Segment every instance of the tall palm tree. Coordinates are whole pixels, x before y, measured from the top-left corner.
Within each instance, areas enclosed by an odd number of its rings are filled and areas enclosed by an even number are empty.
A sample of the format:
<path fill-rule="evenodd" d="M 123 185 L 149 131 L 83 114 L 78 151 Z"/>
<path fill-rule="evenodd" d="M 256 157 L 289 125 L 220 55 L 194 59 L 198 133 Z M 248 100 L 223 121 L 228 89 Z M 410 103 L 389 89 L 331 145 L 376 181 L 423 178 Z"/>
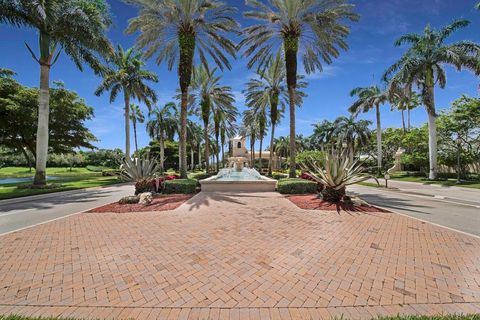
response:
<path fill-rule="evenodd" d="M 449 44 L 445 44 L 445 40 L 454 32 L 469 25 L 469 20 L 458 20 L 437 31 L 426 25 L 423 34 L 408 33 L 396 40 L 395 45 L 410 44 L 409 48 L 399 60 L 387 69 L 384 75 L 384 80 L 389 81 L 392 95 L 397 92 L 396 88 L 404 85 L 410 88 L 414 85 L 419 88 L 422 101 L 426 109 L 428 117 L 429 139 L 429 179 L 435 179 L 437 175 L 437 136 L 435 120 L 437 115 L 435 105 L 434 92 L 436 83 L 443 89 L 446 84 L 445 64 L 453 66 L 458 70 L 469 69 L 477 75 L 480 75 L 480 64 L 478 60 L 480 53 L 480 45 L 469 41 L 462 41 Z"/>
<path fill-rule="evenodd" d="M 181 95 L 180 129 L 180 147 L 181 151 L 180 164 L 180 173 L 182 178 L 187 178 L 187 160 L 186 155 L 187 135 L 186 131 L 189 93 L 188 93 L 192 78 L 194 55 L 197 54 L 202 64 L 206 65 L 207 61 L 206 56 L 209 55 L 220 69 L 231 67 L 227 56 L 235 57 L 236 51 L 236 45 L 225 35 L 238 29 L 239 25 L 230 15 L 236 11 L 233 7 L 226 6 L 223 2 L 215 0 L 126 0 L 127 3 L 137 5 L 140 9 L 138 17 L 130 19 L 126 33 L 132 33 L 141 32 L 137 38 L 137 47 L 146 48 L 145 57 L 151 57 L 156 54 L 156 63 L 166 62 L 170 71 L 178 60 L 177 65 Z"/>
<path fill-rule="evenodd" d="M 222 86 L 220 83 L 222 77 L 216 75 L 217 68 L 211 69 L 205 66 L 201 66 L 194 69 L 194 75 L 192 85 L 193 96 L 195 100 L 199 101 L 199 107 L 196 113 L 199 115 L 203 122 L 204 132 L 204 140 L 206 143 L 205 152 L 206 170 L 209 171 L 209 155 L 210 149 L 208 146 L 209 141 L 208 137 L 209 135 L 210 121 L 213 120 L 213 131 L 217 144 L 219 144 L 220 127 L 220 123 L 224 121 L 232 124 L 236 121 L 237 111 L 233 104 L 234 98 L 231 87 L 227 86 Z M 217 170 L 219 164 L 217 160 Z"/>
<path fill-rule="evenodd" d="M 131 104 L 130 107 L 130 118 L 132 122 L 133 126 L 134 134 L 135 149 L 137 157 L 138 155 L 138 150 L 137 129 L 137 123 L 144 123 L 145 119 L 145 118 L 139 106 L 135 104 Z"/>
<path fill-rule="evenodd" d="M 114 102 L 118 94 L 122 91 L 124 102 L 125 132 L 125 151 L 126 157 L 130 157 L 130 99 L 134 98 L 141 102 L 144 102 L 150 111 L 152 103 L 156 102 L 157 98 L 154 90 L 145 83 L 147 81 L 158 82 L 157 76 L 144 68 L 145 64 L 142 58 L 142 53 L 134 48 L 130 48 L 125 51 L 121 45 L 117 45 L 117 49 L 110 59 L 109 63 L 105 68 L 104 76 L 102 82 L 94 93 L 99 96 L 105 92 L 110 90 L 110 103 Z"/>
<path fill-rule="evenodd" d="M 195 151 L 196 149 L 199 153 L 198 165 L 200 168 L 201 164 L 201 152 L 200 150 L 203 139 L 204 139 L 202 127 L 198 124 L 193 122 L 191 128 L 190 132 L 189 139 L 191 151 L 191 169 L 193 170 L 195 167 L 195 162 L 194 157 Z"/>
<path fill-rule="evenodd" d="M 160 149 L 160 163 L 162 170 L 164 169 L 165 155 L 165 140 L 168 138 L 172 138 L 177 130 L 178 121 L 175 112 L 177 108 L 175 102 L 169 102 L 161 108 L 155 108 L 149 113 L 150 119 L 146 125 L 148 134 L 152 139 L 156 139 L 159 141 Z"/>
<path fill-rule="evenodd" d="M 280 162 L 282 158 L 287 158 L 289 154 L 289 137 L 280 136 L 280 137 L 274 140 L 273 148 L 275 152 L 275 153 L 279 156 Z"/>
<path fill-rule="evenodd" d="M 392 98 L 390 98 L 392 104 L 392 108 L 394 108 L 401 111 L 402 123 L 402 127 L 404 132 L 409 132 L 411 128 L 411 118 L 410 114 L 413 109 L 417 108 L 420 104 L 420 98 L 417 93 L 410 90 L 409 89 L 406 93 L 404 88 L 400 88 L 399 94 L 395 94 Z M 405 122 L 405 110 L 407 113 L 407 119 Z"/>
<path fill-rule="evenodd" d="M 373 108 L 375 108 L 376 116 L 376 125 L 377 147 L 377 170 L 379 174 L 382 169 L 382 160 L 383 156 L 382 147 L 382 132 L 380 114 L 380 105 L 386 103 L 388 100 L 388 93 L 377 86 L 372 86 L 370 87 L 357 87 L 350 92 L 351 97 L 356 96 L 359 98 L 347 109 L 353 114 L 357 116 L 359 112 L 369 112 Z"/>
<path fill-rule="evenodd" d="M 225 121 L 222 121 L 220 125 L 220 140 L 221 144 L 222 160 L 222 164 L 224 168 L 225 166 L 225 152 L 224 148 L 226 143 L 227 143 L 227 139 L 231 139 L 232 138 L 236 135 L 238 128 L 238 126 L 234 123 L 229 123 Z"/>
<path fill-rule="evenodd" d="M 83 63 L 87 64 L 97 73 L 101 71 L 101 66 L 96 55 L 107 56 L 112 53 L 112 47 L 105 33 L 106 30 L 111 23 L 107 5 L 104 0 L 86 0 L 82 1 L 60 0 L 41 1 L 23 0 L 12 1 L 6 0 L 0 0 L 0 22 L 12 24 L 17 27 L 28 27 L 36 29 L 38 35 L 39 53 L 37 55 L 27 43 L 26 46 L 33 58 L 40 66 L 40 84 L 38 118 L 36 146 L 36 171 L 34 179 L 34 185 L 46 185 L 46 165 L 48 153 L 49 131 L 49 80 L 51 67 L 55 64 L 63 50 L 73 61 L 79 70 L 83 70 Z"/>
<path fill-rule="evenodd" d="M 303 64 L 307 75 L 317 70 L 322 71 L 322 64 L 321 59 L 328 64 L 332 63 L 334 58 L 339 57 L 339 49 L 348 49 L 346 39 L 351 29 L 345 24 L 345 20 L 356 21 L 359 17 L 352 12 L 353 6 L 344 0 L 268 0 L 268 5 L 256 0 L 246 0 L 247 4 L 253 7 L 254 11 L 246 12 L 245 16 L 259 20 L 263 23 L 250 26 L 244 29 L 245 37 L 239 45 L 247 47 L 243 55 L 251 57 L 247 67 L 257 66 L 258 70 L 264 70 L 272 56 L 273 50 L 278 50 L 279 45 L 283 46 L 286 71 L 286 78 L 289 94 L 290 134 L 290 177 L 295 177 L 296 173 L 295 150 L 295 115 L 298 54 L 303 51 Z"/>
<path fill-rule="evenodd" d="M 371 125 L 371 122 L 367 120 L 357 120 L 355 116 L 353 115 L 348 117 L 342 116 L 338 117 L 334 122 L 335 129 L 333 134 L 337 136 L 337 144 L 341 143 L 346 145 L 338 145 L 339 148 L 342 148 L 346 147 L 351 161 L 353 161 L 354 156 L 356 152 L 357 148 L 363 146 L 367 144 L 370 138 L 371 133 L 368 127 Z"/>
<path fill-rule="evenodd" d="M 263 142 L 264 138 L 266 135 L 267 128 L 269 124 L 268 122 L 267 109 L 267 104 L 263 103 L 258 104 L 250 100 L 249 102 L 247 99 L 247 104 L 249 109 L 244 112 L 244 118 L 243 116 L 244 125 L 251 130 L 255 130 L 255 138 L 258 138 L 260 143 L 259 148 L 259 161 L 260 171 L 263 166 L 262 156 Z"/>
<path fill-rule="evenodd" d="M 243 112 L 242 121 L 242 125 L 239 130 L 239 134 L 243 137 L 248 138 L 250 143 L 250 162 L 252 167 L 255 168 L 255 145 L 256 141 L 259 136 L 259 131 L 258 122 L 249 120 L 253 117 L 250 113 L 252 113 L 250 109 L 248 109 Z"/>

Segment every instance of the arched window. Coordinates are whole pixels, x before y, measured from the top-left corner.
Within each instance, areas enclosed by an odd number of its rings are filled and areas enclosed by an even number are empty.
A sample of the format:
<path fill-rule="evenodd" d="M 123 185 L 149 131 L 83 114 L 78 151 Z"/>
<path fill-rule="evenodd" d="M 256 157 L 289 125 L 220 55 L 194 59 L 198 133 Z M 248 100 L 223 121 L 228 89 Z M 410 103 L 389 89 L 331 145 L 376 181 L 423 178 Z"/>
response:
<path fill-rule="evenodd" d="M 242 148 L 242 144 L 243 143 L 239 142 L 238 141 L 237 146 L 238 149 Z"/>

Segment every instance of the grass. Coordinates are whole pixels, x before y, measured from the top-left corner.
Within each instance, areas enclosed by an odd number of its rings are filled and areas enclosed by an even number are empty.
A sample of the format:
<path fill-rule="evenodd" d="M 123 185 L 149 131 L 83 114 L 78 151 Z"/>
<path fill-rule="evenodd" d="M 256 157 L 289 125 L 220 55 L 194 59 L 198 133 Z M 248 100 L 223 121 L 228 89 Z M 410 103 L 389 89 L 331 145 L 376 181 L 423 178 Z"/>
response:
<path fill-rule="evenodd" d="M 29 185 L 29 182 L 6 184 L 0 185 L 0 200 L 47 193 L 80 189 L 94 187 L 105 186 L 115 184 L 121 182 L 116 176 L 102 176 L 102 172 L 95 172 L 91 171 L 86 168 L 74 168 L 71 172 L 69 168 L 61 168 L 54 167 L 50 168 L 47 168 L 47 175 L 62 177 L 58 180 L 54 180 L 55 184 L 50 188 L 41 189 L 17 188 L 17 186 Z M 0 169 L 0 178 L 22 178 L 34 176 L 34 169 L 31 173 L 28 168 L 20 167 L 6 167 Z"/>
<path fill-rule="evenodd" d="M 457 186 L 478 189 L 480 189 L 480 180 L 475 180 L 463 181 L 457 185 L 456 179 L 444 179 L 430 180 L 424 177 L 408 175 L 400 172 L 401 173 L 396 173 L 391 175 L 391 179 L 401 181 L 414 182 L 426 184 L 430 185 L 431 184 L 436 184 L 444 186 Z"/>
<path fill-rule="evenodd" d="M 78 168 L 74 168 L 70 172 L 70 168 L 62 167 L 51 167 L 47 169 L 47 175 L 62 176 L 67 176 L 90 175 L 101 175 L 101 172 L 95 172 L 91 171 L 84 167 Z M 28 168 L 24 167 L 5 167 L 0 169 L 0 178 L 15 178 L 30 177 L 35 174 L 35 170 L 33 167 L 31 173 Z"/>

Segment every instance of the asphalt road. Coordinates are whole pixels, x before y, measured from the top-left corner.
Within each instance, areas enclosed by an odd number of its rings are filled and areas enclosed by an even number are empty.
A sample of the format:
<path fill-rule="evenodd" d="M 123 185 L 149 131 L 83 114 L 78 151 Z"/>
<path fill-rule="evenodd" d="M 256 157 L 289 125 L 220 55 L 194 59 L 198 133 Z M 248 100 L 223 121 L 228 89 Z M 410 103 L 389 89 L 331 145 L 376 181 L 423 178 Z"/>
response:
<path fill-rule="evenodd" d="M 428 186 L 420 187 L 418 183 L 415 190 L 408 189 L 408 186 L 398 185 L 402 189 L 398 190 L 389 190 L 378 188 L 356 185 L 348 187 L 349 192 L 360 197 L 372 205 L 377 205 L 393 211 L 434 223 L 471 234 L 480 236 L 480 190 L 472 190 L 468 189 L 463 192 L 462 188 L 448 189 L 444 187 L 436 192 L 437 186 L 430 188 Z"/>
<path fill-rule="evenodd" d="M 87 210 L 106 204 L 117 201 L 122 197 L 133 194 L 135 188 L 131 185 L 120 184 L 106 187 L 85 189 L 71 191 L 54 193 L 29 197 L 0 201 L 0 234 L 2 234 L 21 229 L 34 225 Z"/>

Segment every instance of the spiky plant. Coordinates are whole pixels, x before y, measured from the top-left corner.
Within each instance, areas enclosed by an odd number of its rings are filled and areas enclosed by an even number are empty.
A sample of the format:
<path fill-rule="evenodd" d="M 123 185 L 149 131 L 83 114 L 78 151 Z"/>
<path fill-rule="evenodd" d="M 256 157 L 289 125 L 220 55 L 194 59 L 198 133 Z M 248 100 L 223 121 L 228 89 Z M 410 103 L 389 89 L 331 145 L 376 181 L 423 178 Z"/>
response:
<path fill-rule="evenodd" d="M 182 178 L 187 178 L 187 119 L 189 95 L 188 91 L 191 84 L 195 54 L 203 65 L 207 65 L 207 56 L 210 56 L 217 66 L 221 69 L 231 67 L 228 56 L 235 58 L 237 47 L 235 43 L 226 36 L 230 33 L 235 31 L 240 27 L 235 19 L 230 16 L 235 12 L 234 8 L 216 0 L 124 0 L 128 3 L 135 5 L 139 8 L 138 16 L 130 19 L 126 33 L 139 33 L 136 43 L 138 47 L 146 49 L 145 55 L 147 58 L 156 55 L 156 62 L 159 64 L 166 61 L 169 71 L 177 64 L 179 83 L 181 94 L 180 127 L 180 173 Z"/>
<path fill-rule="evenodd" d="M 47 1 L 31 0 L 0 0 L 0 23 L 7 23 L 17 27 L 28 27 L 33 29 L 37 32 L 39 53 L 35 53 L 27 43 L 26 46 L 33 58 L 40 65 L 40 74 L 38 120 L 36 139 L 36 170 L 34 180 L 34 185 L 46 185 L 46 167 L 48 152 L 49 130 L 49 92 L 50 85 L 49 80 L 51 67 L 56 63 L 62 51 L 73 60 L 78 69 L 82 70 L 85 62 L 98 74 L 102 69 L 97 55 L 106 57 L 113 51 L 110 43 L 106 35 L 106 31 L 111 22 L 107 3 L 103 0 L 51 0 Z"/>
<path fill-rule="evenodd" d="M 144 179 L 149 178 L 153 178 L 157 172 L 159 172 L 160 167 L 156 161 L 151 159 L 145 158 L 146 159 L 138 158 L 134 158 L 133 160 L 129 157 L 124 157 L 121 162 L 120 168 L 121 172 L 120 176 L 122 180 L 126 181 L 130 181 L 137 182 Z"/>
<path fill-rule="evenodd" d="M 341 201 L 345 196 L 347 186 L 361 182 L 372 178 L 376 180 L 376 178 L 370 175 L 363 174 L 363 164 L 357 160 L 351 161 L 349 157 L 344 153 L 329 152 L 325 154 L 325 158 L 320 161 L 312 159 L 306 161 L 301 164 L 304 170 L 308 172 L 310 176 L 323 185 L 324 185 L 324 189 L 320 192 L 323 200 L 336 203 Z"/>
<path fill-rule="evenodd" d="M 283 46 L 286 75 L 286 79 L 289 95 L 290 133 L 290 177 L 292 178 L 296 176 L 295 118 L 298 54 L 302 53 L 305 72 L 309 74 L 317 70 L 322 71 L 322 62 L 329 64 L 340 55 L 340 50 L 346 50 L 348 47 L 346 39 L 351 30 L 345 21 L 355 21 L 359 18 L 353 11 L 353 6 L 344 0 L 268 0 L 266 5 L 263 1 L 253 0 L 246 0 L 247 5 L 254 7 L 254 11 L 246 12 L 244 16 L 262 21 L 262 23 L 244 28 L 245 38 L 240 44 L 246 47 L 244 55 L 250 57 L 248 68 L 257 65 L 259 70 L 264 70 L 272 56 L 276 53 L 279 48 Z"/>
<path fill-rule="evenodd" d="M 397 92 L 396 88 L 403 86 L 410 87 L 415 86 L 419 89 L 422 102 L 426 109 L 428 117 L 429 139 L 429 179 L 435 179 L 437 175 L 437 151 L 436 110 L 434 92 L 436 84 L 441 88 L 445 88 L 447 79 L 445 69 L 446 65 L 454 66 L 458 71 L 465 69 L 472 71 L 476 75 L 480 75 L 480 65 L 478 57 L 480 56 L 480 45 L 470 41 L 462 41 L 449 44 L 444 43 L 454 32 L 469 25 L 469 20 L 458 20 L 439 30 L 432 29 L 428 24 L 425 28 L 423 34 L 410 33 L 402 36 L 396 41 L 395 45 L 409 44 L 410 46 L 399 60 L 387 69 L 383 77 L 389 84 L 391 94 Z"/>

